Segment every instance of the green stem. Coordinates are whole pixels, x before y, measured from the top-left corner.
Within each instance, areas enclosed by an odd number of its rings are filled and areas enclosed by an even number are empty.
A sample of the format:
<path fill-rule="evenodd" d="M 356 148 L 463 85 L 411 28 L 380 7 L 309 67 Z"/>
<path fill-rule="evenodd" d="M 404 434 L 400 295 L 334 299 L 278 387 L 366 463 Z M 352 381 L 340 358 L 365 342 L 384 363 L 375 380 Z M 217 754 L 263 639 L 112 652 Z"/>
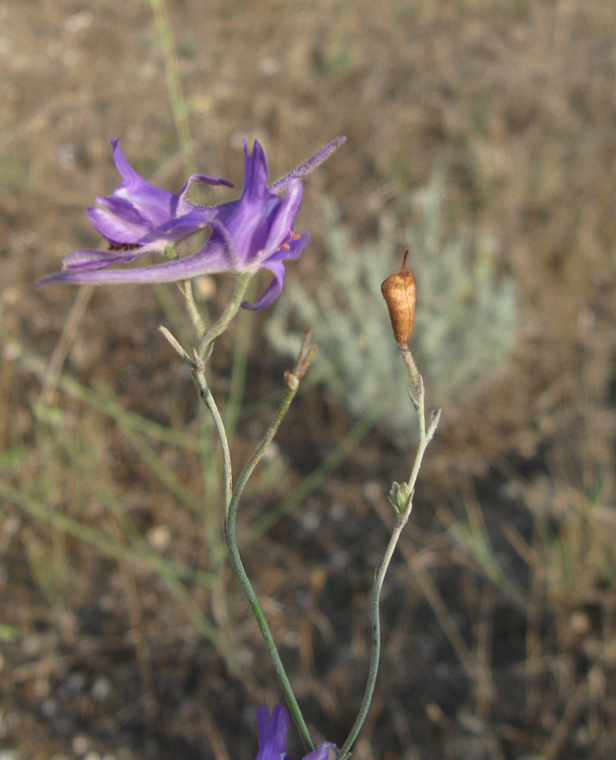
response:
<path fill-rule="evenodd" d="M 315 747 L 301 712 L 273 638 L 272 634 L 253 587 L 245 570 L 238 548 L 236 532 L 236 520 L 239 503 L 248 479 L 263 456 L 274 437 L 280 424 L 297 392 L 298 384 L 287 392 L 274 420 L 240 475 L 227 508 L 225 523 L 225 534 L 230 560 L 250 604 L 260 629 L 269 653 L 288 706 L 307 752 L 313 751 Z"/>
<path fill-rule="evenodd" d="M 363 415 L 346 436 L 321 464 L 316 467 L 295 489 L 288 494 L 275 506 L 270 509 L 250 526 L 242 530 L 239 540 L 239 545 L 243 546 L 252 541 L 271 528 L 288 513 L 294 509 L 308 497 L 341 463 L 345 461 L 367 433 L 374 426 L 377 416 L 373 409 Z"/>
<path fill-rule="evenodd" d="M 200 312 L 195 300 L 191 279 L 181 283 L 180 287 L 185 299 L 189 316 L 196 330 L 198 335 L 202 336 L 205 332 L 205 326 Z"/>
<path fill-rule="evenodd" d="M 229 443 L 223 419 L 209 387 L 205 375 L 205 363 L 206 355 L 214 339 L 224 332 L 240 308 L 249 281 L 252 274 L 248 272 L 239 275 L 232 298 L 220 317 L 207 331 L 202 330 L 201 335 L 195 350 L 196 362 L 192 368 L 192 372 L 198 387 L 200 395 L 213 417 L 223 452 L 225 489 L 225 504 L 227 509 L 230 502 L 233 490 L 232 467 Z M 190 314 L 195 327 L 203 326 L 193 297 L 191 283 L 187 282 L 183 285 L 190 313 L 194 310 L 195 314 Z"/>
<path fill-rule="evenodd" d="M 212 343 L 218 336 L 224 332 L 241 307 L 242 301 L 250 279 L 253 273 L 251 272 L 244 272 L 238 275 L 236 286 L 231 300 L 220 317 L 200 338 L 197 344 L 196 351 L 198 358 L 202 360 L 206 357 L 208 350 Z"/>
<path fill-rule="evenodd" d="M 350 733 L 338 754 L 338 760 L 344 760 L 350 755 L 351 749 L 366 719 L 373 695 L 379 667 L 381 644 L 380 617 L 380 596 L 387 571 L 401 534 L 410 516 L 412 509 L 414 488 L 426 449 L 433 436 L 439 421 L 440 411 L 434 414 L 427 430 L 425 424 L 425 398 L 423 382 L 412 356 L 406 345 L 401 345 L 400 350 L 402 357 L 407 365 L 413 386 L 410 392 L 411 399 L 418 413 L 419 443 L 407 488 L 409 496 L 402 512 L 398 514 L 396 522 L 382 560 L 375 572 L 371 608 L 372 632 L 372 647 L 368 678 L 361 706 L 356 720 Z"/>
<path fill-rule="evenodd" d="M 193 375 L 198 386 L 200 395 L 213 417 L 216 429 L 221 443 L 223 454 L 224 471 L 225 493 L 225 504 L 228 505 L 231 499 L 233 491 L 232 465 L 229 445 L 223 420 L 219 410 L 205 377 L 205 371 L 204 364 L 193 370 Z"/>
<path fill-rule="evenodd" d="M 317 347 L 310 347 L 310 331 L 306 334 L 303 345 L 293 371 L 286 374 L 285 378 L 288 390 L 273 421 L 242 471 L 234 489 L 232 485 L 232 471 L 228 440 L 223 420 L 205 379 L 205 363 L 212 341 L 224 330 L 240 307 L 251 273 L 244 273 L 239 276 L 233 298 L 220 318 L 200 340 L 196 348 L 196 364 L 192 369 L 202 398 L 212 414 L 222 446 L 225 465 L 225 538 L 231 564 L 243 588 L 259 626 L 287 703 L 306 750 L 313 751 L 315 746 L 309 733 L 274 641 L 272 634 L 253 587 L 245 570 L 239 551 L 236 533 L 236 522 L 239 503 L 249 478 L 271 443 L 288 409 L 298 390 L 300 383 L 314 356 Z"/>
<path fill-rule="evenodd" d="M 247 310 L 240 310 L 237 321 L 229 393 L 224 417 L 230 443 L 231 446 L 236 433 L 238 421 L 241 413 L 247 376 L 247 369 L 251 338 L 251 328 L 254 312 Z"/>
<path fill-rule="evenodd" d="M 155 25 L 164 59 L 166 83 L 181 150 L 183 154 L 186 173 L 193 173 L 195 164 L 190 127 L 188 121 L 188 107 L 183 93 L 179 75 L 176 46 L 165 0 L 149 0 L 154 16 Z"/>

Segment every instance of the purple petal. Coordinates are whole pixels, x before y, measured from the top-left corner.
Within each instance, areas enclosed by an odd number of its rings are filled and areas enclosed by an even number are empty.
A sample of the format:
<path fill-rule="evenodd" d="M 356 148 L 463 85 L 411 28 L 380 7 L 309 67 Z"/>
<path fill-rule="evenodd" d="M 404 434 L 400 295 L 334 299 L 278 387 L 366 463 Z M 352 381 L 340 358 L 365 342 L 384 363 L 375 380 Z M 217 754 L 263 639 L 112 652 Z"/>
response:
<path fill-rule="evenodd" d="M 163 223 L 173 217 L 178 196 L 169 192 L 153 186 L 134 171 L 123 153 L 119 144 L 121 138 L 111 141 L 113 148 L 113 156 L 116 167 L 122 178 L 122 183 L 114 191 L 111 197 L 127 200 L 134 207 L 151 229 Z M 102 204 L 108 199 L 101 197 L 96 200 Z"/>
<path fill-rule="evenodd" d="M 122 270 L 78 271 L 63 272 L 44 278 L 36 284 L 41 285 L 53 282 L 67 282 L 80 283 L 91 282 L 99 284 L 116 283 L 139 283 L 172 282 L 186 280 L 204 274 L 210 274 L 227 271 L 234 271 L 234 267 L 230 259 L 230 254 L 224 242 L 218 240 L 213 244 L 211 239 L 206 247 L 191 256 L 165 263 L 151 266 Z"/>
<path fill-rule="evenodd" d="M 267 191 L 267 164 L 263 148 L 255 141 L 252 154 L 249 154 L 245 143 L 245 182 L 242 195 L 236 207 L 224 222 L 226 228 L 233 241 L 233 245 L 238 261 L 237 269 L 247 269 L 259 267 L 262 262 L 269 259 L 277 250 L 291 239 L 293 224 L 303 196 L 303 187 L 298 180 L 293 181 L 285 198 L 281 198 Z"/>
<path fill-rule="evenodd" d="M 322 163 L 341 145 L 346 141 L 346 137 L 342 136 L 335 139 L 326 145 L 307 161 L 269 186 L 269 191 L 276 194 L 282 193 L 286 188 L 291 180 L 304 178 Z"/>
<path fill-rule="evenodd" d="M 296 216 L 302 201 L 303 193 L 303 187 L 300 181 L 294 180 L 290 186 L 285 199 L 279 199 L 274 212 L 270 217 L 267 237 L 255 252 L 253 260 L 256 265 L 267 259 L 283 245 L 288 243 Z"/>
<path fill-rule="evenodd" d="M 160 250 L 185 238 L 211 225 L 206 214 L 199 210 L 194 210 L 182 216 L 169 221 L 141 239 L 140 245 L 149 245 L 150 250 L 156 248 Z"/>
<path fill-rule="evenodd" d="M 62 270 L 85 271 L 93 269 L 99 269 L 110 265 L 131 262 L 139 259 L 150 253 L 163 252 L 166 248 L 179 242 L 183 239 L 209 226 L 204 213 L 200 211 L 192 211 L 184 216 L 170 221 L 166 224 L 147 235 L 139 237 L 134 248 L 106 251 L 94 249 L 85 249 L 77 251 L 65 257 L 62 262 Z"/>
<path fill-rule="evenodd" d="M 205 183 L 214 186 L 218 186 L 223 185 L 232 188 L 236 185 L 229 180 L 211 175 L 197 173 L 190 176 L 183 189 L 181 194 L 185 192 L 192 184 L 201 183 Z"/>
<path fill-rule="evenodd" d="M 123 183 L 127 188 L 131 188 L 140 184 L 143 180 L 131 166 L 121 148 L 120 144 L 122 137 L 109 140 L 112 146 L 113 158 L 117 170 L 121 175 Z"/>
<path fill-rule="evenodd" d="M 259 143 L 255 141 L 252 154 L 248 154 L 248 150 L 245 142 L 245 180 L 242 195 L 230 214 L 223 222 L 232 241 L 237 263 L 237 269 L 244 270 L 257 267 L 262 259 L 268 257 L 290 235 L 290 227 L 283 231 L 274 223 L 281 208 L 288 202 L 270 193 L 267 189 L 267 167 L 265 154 Z M 275 226 L 275 237 L 271 238 L 273 225 Z"/>
<path fill-rule="evenodd" d="M 288 759 L 286 744 L 286 738 L 289 726 L 289 716 L 287 710 L 281 705 L 277 705 L 273 709 L 270 717 L 268 708 L 264 706 L 258 707 L 257 714 L 259 749 L 256 760 L 284 760 Z"/>
<path fill-rule="evenodd" d="M 105 208 L 91 207 L 87 209 L 86 213 L 91 224 L 101 235 L 111 242 L 121 244 L 135 244 L 146 234 L 151 231 L 151 227 L 135 210 L 132 204 L 123 199 L 98 197 L 96 200 Z"/>
<path fill-rule="evenodd" d="M 245 168 L 244 185 L 242 197 L 252 200 L 262 200 L 265 196 L 267 189 L 267 180 L 268 176 L 266 155 L 264 150 L 260 143 L 256 140 L 254 141 L 252 153 L 248 154 L 248 144 L 244 139 Z"/>
<path fill-rule="evenodd" d="M 223 221 L 229 217 L 231 213 L 235 210 L 240 200 L 227 202 L 227 203 L 210 206 L 203 206 L 195 203 L 186 198 L 182 199 L 182 213 L 187 213 L 195 211 L 203 215 L 203 222 L 216 221 L 214 220 Z"/>
<path fill-rule="evenodd" d="M 308 234 L 304 234 L 288 242 L 288 248 L 283 247 L 278 250 L 267 259 L 261 263 L 261 268 L 266 268 L 274 274 L 274 279 L 253 306 L 247 302 L 242 302 L 242 308 L 249 310 L 259 310 L 270 306 L 281 294 L 284 286 L 285 278 L 285 266 L 283 261 L 289 259 L 297 259 L 301 254 L 305 246 L 310 242 L 310 238 Z"/>
<path fill-rule="evenodd" d="M 151 185 L 134 171 L 121 149 L 119 140 L 112 140 L 114 162 L 123 182 L 108 196 L 99 196 L 95 199 L 100 206 L 88 209 L 88 217 L 95 228 L 112 243 L 121 244 L 140 244 L 160 239 L 162 248 L 167 242 L 175 242 L 185 234 L 156 236 L 158 229 L 179 217 L 185 217 L 200 208 L 186 198 L 187 191 L 193 184 L 200 183 L 233 187 L 233 183 L 225 179 L 203 174 L 190 175 L 179 196 Z M 204 210 L 202 216 L 205 222 L 214 216 L 213 211 Z"/>
<path fill-rule="evenodd" d="M 192 174 L 189 178 L 180 193 L 177 204 L 176 213 L 180 215 L 187 213 L 198 208 L 195 204 L 186 198 L 186 194 L 188 190 L 193 184 L 202 183 L 217 186 L 223 185 L 231 188 L 235 185 L 228 180 L 222 178 L 201 174 Z"/>
<path fill-rule="evenodd" d="M 286 741 L 289 725 L 289 716 L 285 706 L 278 705 L 272 709 L 271 717 L 266 706 L 259 707 L 257 713 L 259 750 L 256 760 L 292 760 L 287 752 Z M 335 750 L 335 745 L 329 742 L 324 742 L 319 748 L 305 755 L 304 760 L 328 760 L 330 750 Z"/>
<path fill-rule="evenodd" d="M 336 745 L 330 742 L 324 742 L 319 748 L 307 754 L 302 760 L 328 760 L 329 756 L 330 750 L 335 750 Z"/>
<path fill-rule="evenodd" d="M 241 305 L 245 310 L 259 310 L 270 306 L 281 294 L 284 286 L 285 276 L 285 264 L 281 262 L 264 263 L 263 267 L 271 271 L 274 275 L 274 279 L 254 305 L 244 301 Z"/>

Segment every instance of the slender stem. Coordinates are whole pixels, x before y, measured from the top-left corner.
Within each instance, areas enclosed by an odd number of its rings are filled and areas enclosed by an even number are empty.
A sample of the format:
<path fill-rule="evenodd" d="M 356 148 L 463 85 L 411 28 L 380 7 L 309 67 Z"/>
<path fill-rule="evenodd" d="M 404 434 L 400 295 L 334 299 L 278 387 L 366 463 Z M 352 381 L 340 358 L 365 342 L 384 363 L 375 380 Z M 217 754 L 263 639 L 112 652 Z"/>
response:
<path fill-rule="evenodd" d="M 435 432 L 440 416 L 440 411 L 434 414 L 427 430 L 425 424 L 425 398 L 423 381 L 412 356 L 406 345 L 400 345 L 400 351 L 409 371 L 413 387 L 408 391 L 418 414 L 419 442 L 418 447 L 407 487 L 408 499 L 402 512 L 398 514 L 396 522 L 382 560 L 375 572 L 371 608 L 372 632 L 372 648 L 367 682 L 359 713 L 350 733 L 338 754 L 338 760 L 344 760 L 350 755 L 351 749 L 366 719 L 373 695 L 379 667 L 381 643 L 380 618 L 380 596 L 387 571 L 401 534 L 412 512 L 414 488 L 426 449 Z"/>
<path fill-rule="evenodd" d="M 55 348 L 45 376 L 42 389 L 39 398 L 39 404 L 49 405 L 53 398 L 69 349 L 72 344 L 79 325 L 94 291 L 95 287 L 91 282 L 80 287 L 67 319 L 64 324 L 60 338 Z"/>
<path fill-rule="evenodd" d="M 206 331 L 204 323 L 200 312 L 198 308 L 194 297 L 194 293 L 191 280 L 188 280 L 181 283 L 180 287 L 185 299 L 189 316 L 199 336 L 203 335 Z"/>
<path fill-rule="evenodd" d="M 254 312 L 247 310 L 241 310 L 238 315 L 228 398 L 224 417 L 230 444 L 232 446 L 241 412 L 247 377 L 247 368 L 251 337 L 251 329 Z"/>
<path fill-rule="evenodd" d="M 241 306 L 242 300 L 252 273 L 242 273 L 238 278 L 232 298 L 220 317 L 206 332 L 200 315 L 195 303 L 191 283 L 186 281 L 183 285 L 183 291 L 186 298 L 189 313 L 196 328 L 200 330 L 200 338 L 195 349 L 196 362 L 191 364 L 191 369 L 199 390 L 200 395 L 213 417 L 223 452 L 225 489 L 225 504 L 227 510 L 233 491 L 232 468 L 230 450 L 224 422 L 210 389 L 205 376 L 205 363 L 206 355 L 214 339 L 225 330 Z"/>
<path fill-rule="evenodd" d="M 220 317 L 200 338 L 197 344 L 196 351 L 197 356 L 203 361 L 211 344 L 221 334 L 222 334 L 239 310 L 249 281 L 252 276 L 253 272 L 243 272 L 238 276 L 235 289 L 231 300 Z"/>
<path fill-rule="evenodd" d="M 230 561 L 248 599 L 260 629 L 291 713 L 307 751 L 312 751 L 315 746 L 309 733 L 277 649 L 270 629 L 255 592 L 246 572 L 239 553 L 236 536 L 236 520 L 239 503 L 248 480 L 273 438 L 297 391 L 297 387 L 288 391 L 274 420 L 243 470 L 234 491 L 232 489 L 232 473 L 229 446 L 223 421 L 217 406 L 205 379 L 203 367 L 194 371 L 194 376 L 197 382 L 201 396 L 213 416 L 223 450 L 225 477 L 225 535 Z"/>
<path fill-rule="evenodd" d="M 297 387 L 287 391 L 276 415 L 262 439 L 248 461 L 245 465 L 239 477 L 227 510 L 227 516 L 233 511 L 237 511 L 238 504 L 249 478 L 271 443 L 287 411 L 297 392 Z"/>
<path fill-rule="evenodd" d="M 289 407 L 299 388 L 300 383 L 314 356 L 317 347 L 310 347 L 311 333 L 307 332 L 298 358 L 292 372 L 286 373 L 285 378 L 288 389 L 274 419 L 241 473 L 234 490 L 232 484 L 232 472 L 228 440 L 223 420 L 205 378 L 205 358 L 213 340 L 227 325 L 239 308 L 250 277 L 249 273 L 240 275 L 232 301 L 219 320 L 200 340 L 196 350 L 196 362 L 191 366 L 202 398 L 213 416 L 223 449 L 225 468 L 225 538 L 231 564 L 245 592 L 259 626 L 286 700 L 306 750 L 313 751 L 315 746 L 302 715 L 277 649 L 270 629 L 253 587 L 245 570 L 238 548 L 236 532 L 236 520 L 239 503 L 249 478 L 271 443 Z"/>
<path fill-rule="evenodd" d="M 391 536 L 382 561 L 375 571 L 371 605 L 372 627 L 372 648 L 368 679 L 359 713 L 353 727 L 338 756 L 339 760 L 344 760 L 349 754 L 367 716 L 374 690 L 379 667 L 381 643 L 380 622 L 380 595 L 389 564 L 392 557 L 400 535 L 408 519 L 408 515 L 405 513 L 397 518 L 396 525 Z"/>
<path fill-rule="evenodd" d="M 181 150 L 184 158 L 185 168 L 188 173 L 194 172 L 194 157 L 193 146 L 190 128 L 188 121 L 188 107 L 183 94 L 179 73 L 176 46 L 165 0 L 149 0 L 154 14 L 155 25 L 164 57 L 166 82 Z"/>
<path fill-rule="evenodd" d="M 271 528 L 288 513 L 294 509 L 302 502 L 343 462 L 349 457 L 351 453 L 361 440 L 374 425 L 377 417 L 373 409 L 364 414 L 346 436 L 321 464 L 316 467 L 296 488 L 287 495 L 275 506 L 271 508 L 251 525 L 242 530 L 239 540 L 240 547 L 252 541 Z"/>
<path fill-rule="evenodd" d="M 259 626 L 287 703 L 307 753 L 313 751 L 315 746 L 302 715 L 298 704 L 274 641 L 272 634 L 253 587 L 246 573 L 238 548 L 236 532 L 236 521 L 238 506 L 248 479 L 273 439 L 283 418 L 297 392 L 299 382 L 286 393 L 286 394 L 275 418 L 240 475 L 227 508 L 225 524 L 225 536 L 232 566 L 236 573 L 247 597 Z"/>
<path fill-rule="evenodd" d="M 198 387 L 200 395 L 213 417 L 223 451 L 225 490 L 225 503 L 227 509 L 233 490 L 230 449 L 224 423 L 217 405 L 211 392 L 205 376 L 205 364 L 208 352 L 214 339 L 224 331 L 237 313 L 241 306 L 243 297 L 252 274 L 248 272 L 239 275 L 232 299 L 216 322 L 206 332 L 202 319 L 195 301 L 191 281 L 182 282 L 181 288 L 186 300 L 188 312 L 195 327 L 200 335 L 195 351 L 195 361 L 191 360 L 171 334 L 166 336 L 189 365 Z"/>
<path fill-rule="evenodd" d="M 229 445 L 223 420 L 219 410 L 205 377 L 205 366 L 201 364 L 193 370 L 193 375 L 198 386 L 200 395 L 213 417 L 217 432 L 222 446 L 224 469 L 225 495 L 225 504 L 228 505 L 232 497 L 233 489 L 232 463 Z"/>

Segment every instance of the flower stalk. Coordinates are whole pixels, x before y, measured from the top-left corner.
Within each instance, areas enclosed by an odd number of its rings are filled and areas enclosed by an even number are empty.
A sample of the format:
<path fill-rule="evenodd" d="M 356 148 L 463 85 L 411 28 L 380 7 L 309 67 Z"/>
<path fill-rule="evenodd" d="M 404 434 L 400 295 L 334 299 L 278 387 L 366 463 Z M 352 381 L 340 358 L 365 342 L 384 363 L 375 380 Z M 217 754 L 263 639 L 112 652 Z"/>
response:
<path fill-rule="evenodd" d="M 268 624 L 253 587 L 247 574 L 238 547 L 236 529 L 236 521 L 239 504 L 249 478 L 271 443 L 299 388 L 300 383 L 310 364 L 316 351 L 316 346 L 310 346 L 311 334 L 307 333 L 296 363 L 292 371 L 286 374 L 285 378 L 288 389 L 275 417 L 253 454 L 242 471 L 226 505 L 225 524 L 225 535 L 230 561 L 250 604 L 262 634 L 287 704 L 305 748 L 309 752 L 314 750 L 315 746 L 304 720 Z"/>
<path fill-rule="evenodd" d="M 363 698 L 357 718 L 346 740 L 338 754 L 338 760 L 344 760 L 349 757 L 354 743 L 366 719 L 373 695 L 379 668 L 381 645 L 380 612 L 380 597 L 387 571 L 401 535 L 412 511 L 414 490 L 425 452 L 434 435 L 440 419 L 440 410 L 436 410 L 431 416 L 429 424 L 426 429 L 424 383 L 411 353 L 407 345 L 399 345 L 401 355 L 408 369 L 412 386 L 409 390 L 409 394 L 418 415 L 419 442 L 408 482 L 401 484 L 394 483 L 390 495 L 390 501 L 396 513 L 396 521 L 382 560 L 375 572 L 372 594 L 371 611 L 372 646 L 368 677 Z"/>
<path fill-rule="evenodd" d="M 197 345 L 195 353 L 199 360 L 203 361 L 210 350 L 214 340 L 224 332 L 238 312 L 242 305 L 244 296 L 250 280 L 252 276 L 253 272 L 244 272 L 238 276 L 233 295 L 229 303 L 218 320 L 206 331 L 202 333 Z"/>
<path fill-rule="evenodd" d="M 309 752 L 314 751 L 315 747 L 279 654 L 270 628 L 255 591 L 245 569 L 238 547 L 236 524 L 239 505 L 249 479 L 275 437 L 280 425 L 299 389 L 300 384 L 314 357 L 317 347 L 311 343 L 312 336 L 311 331 L 307 331 L 295 365 L 290 372 L 285 373 L 285 383 L 288 389 L 274 419 L 243 469 L 234 487 L 229 443 L 223 419 L 205 377 L 205 366 L 215 337 L 221 334 L 238 311 L 250 277 L 245 275 L 239 277 L 232 300 L 219 319 L 198 341 L 193 361 L 169 332 L 163 329 L 163 334 L 189 365 L 199 391 L 199 395 L 212 415 L 223 452 L 225 495 L 225 514 L 224 533 L 230 562 L 246 595 L 264 640 L 287 704 L 305 748 Z"/>

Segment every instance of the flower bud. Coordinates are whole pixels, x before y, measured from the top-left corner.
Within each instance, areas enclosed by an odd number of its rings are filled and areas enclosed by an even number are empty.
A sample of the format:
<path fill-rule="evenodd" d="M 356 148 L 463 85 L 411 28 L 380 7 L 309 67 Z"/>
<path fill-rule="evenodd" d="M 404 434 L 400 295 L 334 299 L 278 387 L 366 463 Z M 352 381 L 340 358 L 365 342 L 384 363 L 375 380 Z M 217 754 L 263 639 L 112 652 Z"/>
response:
<path fill-rule="evenodd" d="M 392 485 L 389 495 L 389 501 L 398 514 L 403 514 L 406 512 L 413 497 L 413 490 L 410 489 L 408 483 L 405 482 L 401 484 L 394 482 Z"/>
<path fill-rule="evenodd" d="M 414 326 L 416 299 L 416 285 L 413 275 L 406 265 L 408 251 L 406 251 L 400 271 L 390 276 L 383 282 L 381 289 L 387 305 L 395 338 L 399 345 L 406 345 L 412 334 Z"/>

